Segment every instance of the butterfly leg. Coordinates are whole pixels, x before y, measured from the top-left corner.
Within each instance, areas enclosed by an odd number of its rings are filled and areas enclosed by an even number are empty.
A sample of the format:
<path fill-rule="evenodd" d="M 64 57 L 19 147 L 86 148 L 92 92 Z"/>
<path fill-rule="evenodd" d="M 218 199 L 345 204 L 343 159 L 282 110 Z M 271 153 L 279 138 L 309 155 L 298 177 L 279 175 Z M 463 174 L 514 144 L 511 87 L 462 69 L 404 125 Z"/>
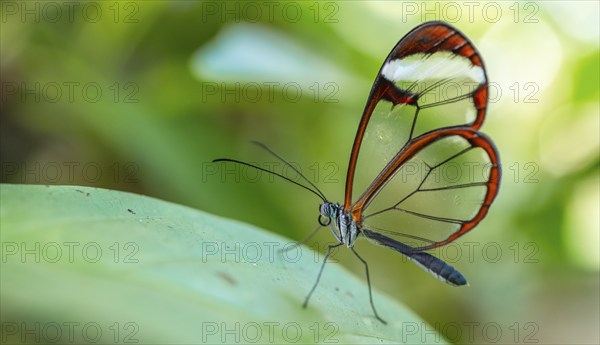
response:
<path fill-rule="evenodd" d="M 371 306 L 377 320 L 378 320 L 384 324 L 388 323 L 380 317 L 377 312 L 373 302 L 371 287 L 369 271 L 368 265 L 366 261 L 357 253 L 353 247 L 350 248 L 356 257 L 364 264 L 366 275 L 368 286 L 369 297 Z"/>
<path fill-rule="evenodd" d="M 315 283 L 306 298 L 303 304 L 303 308 L 306 308 L 308 304 L 309 300 L 311 296 L 315 290 L 319 282 L 325 266 L 327 260 L 331 253 L 331 250 L 338 247 L 342 245 L 344 243 L 339 243 L 337 244 L 328 246 L 327 249 L 324 259 L 317 277 L 317 279 Z"/>

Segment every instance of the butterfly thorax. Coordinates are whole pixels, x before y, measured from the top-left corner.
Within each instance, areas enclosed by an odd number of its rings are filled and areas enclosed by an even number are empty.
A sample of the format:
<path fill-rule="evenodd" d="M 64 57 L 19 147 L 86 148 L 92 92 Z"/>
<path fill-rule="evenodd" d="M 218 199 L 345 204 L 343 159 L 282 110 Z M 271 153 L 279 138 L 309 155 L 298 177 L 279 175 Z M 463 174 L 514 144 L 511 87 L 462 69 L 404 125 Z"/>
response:
<path fill-rule="evenodd" d="M 347 247 L 352 248 L 359 234 L 359 228 L 349 212 L 344 212 L 342 204 L 326 202 L 320 205 L 320 215 L 326 218 L 326 222 L 320 221 L 321 225 L 327 226 L 328 225 L 339 242 L 345 244 Z"/>

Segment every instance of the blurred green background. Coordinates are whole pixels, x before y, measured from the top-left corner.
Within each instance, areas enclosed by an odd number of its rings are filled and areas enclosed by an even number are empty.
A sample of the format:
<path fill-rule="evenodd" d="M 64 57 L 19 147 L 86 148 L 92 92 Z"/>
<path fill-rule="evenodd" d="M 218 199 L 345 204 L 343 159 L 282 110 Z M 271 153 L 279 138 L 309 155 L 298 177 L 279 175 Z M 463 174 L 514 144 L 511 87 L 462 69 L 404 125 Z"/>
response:
<path fill-rule="evenodd" d="M 295 164 L 333 201 L 342 201 L 347 161 L 358 121 L 378 69 L 394 44 L 413 27 L 427 20 L 447 20 L 472 39 L 484 58 L 491 86 L 489 111 L 483 131 L 493 139 L 502 156 L 503 178 L 499 195 L 488 216 L 477 229 L 438 254 L 461 270 L 472 286 L 457 289 L 438 282 L 391 251 L 361 242 L 356 247 L 370 263 L 372 285 L 408 305 L 453 343 L 489 342 L 592 343 L 600 342 L 599 167 L 600 30 L 598 2 L 580 1 L 524 2 L 263 2 L 143 1 L 71 3 L 1 1 L 1 182 L 8 183 L 87 185 L 144 194 L 248 222 L 300 241 L 316 226 L 318 198 L 292 185 L 248 170 L 210 163 L 214 158 L 230 157 L 280 169 L 273 158 L 249 142 L 258 139 Z M 362 264 L 342 249 L 335 258 L 362 278 Z M 334 238 L 324 230 L 313 246 L 321 251 Z"/>

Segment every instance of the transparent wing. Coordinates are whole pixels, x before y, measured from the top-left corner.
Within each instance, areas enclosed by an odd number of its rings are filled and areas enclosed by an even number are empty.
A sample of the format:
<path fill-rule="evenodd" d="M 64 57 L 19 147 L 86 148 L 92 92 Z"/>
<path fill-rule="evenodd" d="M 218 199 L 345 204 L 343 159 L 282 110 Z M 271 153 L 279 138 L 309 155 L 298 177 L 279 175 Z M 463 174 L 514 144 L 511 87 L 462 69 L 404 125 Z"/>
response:
<path fill-rule="evenodd" d="M 396 237 L 400 237 L 403 242 L 419 251 L 433 248 L 449 243 L 475 227 L 484 217 L 497 194 L 500 178 L 500 167 L 498 153 L 490 140 L 483 134 L 467 128 L 451 128 L 435 131 L 420 137 L 409 147 L 399 153 L 381 173 L 379 177 L 380 185 L 372 185 L 357 202 L 360 207 L 361 227 Z"/>
<path fill-rule="evenodd" d="M 395 236 L 403 237 L 402 241 L 419 250 L 429 249 L 448 243 L 476 226 L 483 218 L 496 195 L 500 178 L 499 157 L 491 141 L 478 131 L 484 120 L 487 106 L 487 79 L 483 63 L 477 50 L 465 36 L 447 24 L 439 22 L 428 22 L 416 28 L 399 41 L 385 61 L 376 79 L 359 126 L 352 151 L 346 183 L 345 208 L 363 228 Z M 363 192 L 359 197 L 353 196 L 354 190 Z"/>
<path fill-rule="evenodd" d="M 398 151 L 408 145 L 409 140 L 432 130 L 455 126 L 464 126 L 477 130 L 484 120 L 487 103 L 487 80 L 482 60 L 471 42 L 460 32 L 447 24 L 440 22 L 428 22 L 414 29 L 398 42 L 386 59 L 374 83 L 359 125 L 352 150 L 347 176 L 344 207 L 347 212 L 355 199 L 352 191 L 363 191 Z M 355 176 L 355 172 L 359 172 L 360 176 Z"/>

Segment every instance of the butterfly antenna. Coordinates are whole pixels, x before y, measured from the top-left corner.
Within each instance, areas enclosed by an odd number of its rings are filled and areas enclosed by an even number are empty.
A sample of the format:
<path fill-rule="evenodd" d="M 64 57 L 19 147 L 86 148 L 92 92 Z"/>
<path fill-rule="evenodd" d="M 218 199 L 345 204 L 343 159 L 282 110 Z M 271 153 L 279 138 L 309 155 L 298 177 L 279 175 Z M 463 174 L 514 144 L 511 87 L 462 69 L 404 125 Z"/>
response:
<path fill-rule="evenodd" d="M 279 177 L 303 188 L 311 192 L 320 198 L 325 202 L 327 201 L 320 191 L 316 191 L 306 186 L 278 173 L 274 172 L 258 166 L 245 162 L 233 159 L 224 158 L 220 158 L 212 161 L 213 163 L 220 162 L 231 162 L 242 165 L 254 168 L 255 169 L 269 173 Z M 288 165 L 290 164 L 284 161 Z"/>
<path fill-rule="evenodd" d="M 307 178 L 297 169 L 287 161 L 277 154 L 264 144 L 256 141 L 252 141 L 252 143 L 260 147 L 265 150 L 278 159 L 294 171 L 311 186 L 317 191 L 321 198 L 324 202 L 328 200 L 327 199 L 324 195 L 314 183 L 313 183 Z M 307 188 L 309 187 L 304 187 Z"/>

